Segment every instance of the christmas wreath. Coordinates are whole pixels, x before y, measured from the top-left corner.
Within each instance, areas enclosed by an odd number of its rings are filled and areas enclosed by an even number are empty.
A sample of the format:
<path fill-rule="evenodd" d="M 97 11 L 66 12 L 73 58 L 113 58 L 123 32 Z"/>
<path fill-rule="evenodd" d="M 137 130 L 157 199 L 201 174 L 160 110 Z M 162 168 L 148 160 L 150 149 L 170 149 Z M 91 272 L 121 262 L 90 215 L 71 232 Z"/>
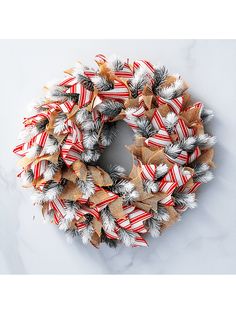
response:
<path fill-rule="evenodd" d="M 130 62 L 114 56 L 109 58 L 100 54 L 95 57 L 97 65 L 96 69 L 85 66 L 78 62 L 74 68 L 65 71 L 65 77 L 61 80 L 46 86 L 45 96 L 34 104 L 32 116 L 24 119 L 24 128 L 20 135 L 20 143 L 13 151 L 22 158 L 18 161 L 23 170 L 17 175 L 23 179 L 23 187 L 34 187 L 33 202 L 42 205 L 42 214 L 46 216 L 70 237 L 79 235 L 84 243 L 91 243 L 96 247 L 103 242 L 114 248 L 120 241 L 127 246 L 146 246 L 147 242 L 144 238 L 147 233 L 156 238 L 165 229 L 180 219 L 181 214 L 188 208 L 196 207 L 195 192 L 199 186 L 213 178 L 210 168 L 214 166 L 212 159 L 215 138 L 204 133 L 204 126 L 212 117 L 214 113 L 199 102 L 193 104 L 187 91 L 188 85 L 180 75 L 169 75 L 165 66 L 155 66 L 145 60 Z M 116 124 L 123 119 L 134 131 L 134 143 L 127 147 L 133 157 L 133 167 L 129 174 L 119 165 L 112 166 L 106 171 L 97 165 L 104 149 L 111 144 L 116 132 Z"/>

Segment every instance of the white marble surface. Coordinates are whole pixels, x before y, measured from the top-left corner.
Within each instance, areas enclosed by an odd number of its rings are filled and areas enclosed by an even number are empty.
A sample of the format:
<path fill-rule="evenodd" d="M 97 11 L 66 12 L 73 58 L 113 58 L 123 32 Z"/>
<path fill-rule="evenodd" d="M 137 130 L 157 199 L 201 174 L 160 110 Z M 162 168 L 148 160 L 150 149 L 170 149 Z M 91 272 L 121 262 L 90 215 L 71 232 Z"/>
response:
<path fill-rule="evenodd" d="M 0 41 L 1 97 L 1 117 L 0 126 L 1 142 L 0 165 L 0 273 L 35 274 L 112 274 L 161 274 L 236 273 L 236 170 L 236 139 L 236 41 L 156 40 L 147 41 L 125 40 L 116 41 L 102 40 L 94 41 L 66 40 L 28 41 L 16 40 L 14 41 Z M 21 188 L 15 177 L 17 170 L 15 165 L 17 158 L 10 152 L 15 144 L 21 121 L 26 111 L 27 104 L 37 96 L 45 82 L 58 77 L 63 69 L 70 67 L 78 59 L 90 65 L 94 56 L 98 52 L 106 54 L 116 53 L 123 56 L 128 56 L 132 59 L 145 57 L 151 61 L 165 64 L 172 73 L 180 72 L 190 84 L 192 95 L 203 102 L 215 111 L 215 118 L 207 128 L 217 136 L 215 180 L 201 188 L 198 198 L 199 204 L 197 208 L 184 214 L 181 221 L 166 232 L 158 239 L 149 239 L 149 248 L 128 249 L 124 247 L 113 249 L 103 246 L 98 250 L 90 246 L 83 246 L 78 239 L 71 244 L 66 243 L 64 235 L 53 226 L 43 222 L 39 208 L 32 206 L 30 199 L 30 191 Z M 132 142 L 131 133 L 124 125 L 120 125 L 121 138 L 111 150 L 110 162 L 119 162 L 127 167 L 131 166 L 129 157 L 122 145 Z"/>

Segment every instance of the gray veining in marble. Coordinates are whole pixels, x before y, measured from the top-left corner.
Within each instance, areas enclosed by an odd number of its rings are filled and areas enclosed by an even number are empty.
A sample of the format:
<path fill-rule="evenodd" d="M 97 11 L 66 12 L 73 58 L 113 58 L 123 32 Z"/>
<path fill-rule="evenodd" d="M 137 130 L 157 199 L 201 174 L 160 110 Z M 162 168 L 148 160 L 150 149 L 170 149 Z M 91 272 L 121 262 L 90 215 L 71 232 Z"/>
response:
<path fill-rule="evenodd" d="M 1 40 L 0 45 L 1 91 L 1 113 L 0 196 L 0 273 L 21 274 L 174 274 L 191 274 L 236 273 L 236 187 L 235 182 L 236 142 L 235 138 L 236 130 L 236 41 L 218 40 L 94 40 L 83 41 L 79 40 L 27 40 Z M 217 136 L 215 180 L 201 188 L 198 198 L 199 203 L 198 207 L 185 213 L 181 221 L 157 239 L 149 239 L 149 248 L 130 248 L 120 247 L 116 250 L 103 246 L 98 250 L 90 246 L 84 247 L 78 239 L 69 245 L 65 239 L 64 235 L 53 226 L 44 222 L 38 207 L 34 207 L 30 200 L 31 191 L 21 188 L 15 177 L 17 171 L 16 164 L 17 159 L 11 151 L 15 143 L 22 119 L 26 112 L 27 103 L 36 98 L 45 82 L 58 77 L 64 69 L 70 67 L 78 59 L 89 65 L 97 52 L 108 54 L 115 53 L 132 59 L 145 57 L 153 62 L 167 65 L 171 73 L 180 73 L 191 85 L 190 91 L 195 99 L 201 101 L 214 110 L 216 119 L 208 125 L 208 130 Z M 103 157 L 102 163 L 120 163 L 128 169 L 132 163 L 123 145 L 132 143 L 132 133 L 122 122 L 119 126 L 121 136 Z"/>

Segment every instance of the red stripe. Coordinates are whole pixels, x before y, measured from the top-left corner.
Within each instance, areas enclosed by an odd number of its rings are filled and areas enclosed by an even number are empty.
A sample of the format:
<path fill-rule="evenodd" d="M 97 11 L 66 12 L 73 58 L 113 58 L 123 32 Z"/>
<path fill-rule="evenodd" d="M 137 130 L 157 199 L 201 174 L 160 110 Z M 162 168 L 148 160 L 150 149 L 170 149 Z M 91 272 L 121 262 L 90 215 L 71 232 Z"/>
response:
<path fill-rule="evenodd" d="M 59 84 L 59 86 L 68 85 L 66 84 L 74 80 L 74 77 L 70 77 L 66 79 Z"/>

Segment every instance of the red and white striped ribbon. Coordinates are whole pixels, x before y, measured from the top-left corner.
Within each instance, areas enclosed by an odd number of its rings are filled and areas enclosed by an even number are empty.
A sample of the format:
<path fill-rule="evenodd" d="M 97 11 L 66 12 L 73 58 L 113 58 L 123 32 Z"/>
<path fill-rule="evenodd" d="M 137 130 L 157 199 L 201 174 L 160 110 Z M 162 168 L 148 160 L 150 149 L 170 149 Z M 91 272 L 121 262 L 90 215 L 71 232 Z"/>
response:
<path fill-rule="evenodd" d="M 47 182 L 43 180 L 40 182 L 41 183 L 37 185 L 37 190 L 41 191 L 42 193 L 43 191 L 43 190 Z"/>
<path fill-rule="evenodd" d="M 160 201 L 161 204 L 167 206 L 173 206 L 174 204 L 173 200 L 171 196 L 177 185 L 177 183 L 175 182 L 167 182 L 163 180 L 161 180 L 159 184 L 159 191 L 162 192 L 166 193 L 168 195 L 165 198 Z"/>
<path fill-rule="evenodd" d="M 167 195 L 164 199 L 160 200 L 159 203 L 166 206 L 173 206 L 174 204 L 174 202 L 171 195 Z"/>
<path fill-rule="evenodd" d="M 134 209 L 135 211 L 135 206 L 131 205 L 124 205 L 123 208 L 124 212 L 126 215 L 130 214 Z"/>
<path fill-rule="evenodd" d="M 131 225 L 130 221 L 128 217 L 124 217 L 126 218 L 121 218 L 116 220 L 117 223 L 120 227 L 126 229 L 124 230 L 129 230 L 130 232 L 131 228 Z"/>
<path fill-rule="evenodd" d="M 36 144 L 44 148 L 46 144 L 49 139 L 49 134 L 46 132 L 42 132 L 40 133 L 39 133 L 32 138 L 31 139 L 28 143 L 22 143 L 18 145 L 14 148 L 13 152 L 20 156 L 24 157 L 26 155 L 30 148 Z M 42 151 L 40 155 L 41 157 L 42 155 Z"/>
<path fill-rule="evenodd" d="M 96 208 L 96 210 L 100 212 L 103 208 L 105 208 L 108 204 L 112 202 L 118 198 L 118 195 L 111 192 L 107 192 L 108 196 L 106 199 L 96 204 L 96 205 L 92 202 L 90 202 L 88 203 L 90 207 Z"/>
<path fill-rule="evenodd" d="M 30 148 L 28 143 L 24 143 L 17 145 L 13 150 L 13 152 L 19 156 L 24 157 L 26 154 L 29 148 Z"/>
<path fill-rule="evenodd" d="M 157 130 L 161 129 L 165 129 L 164 119 L 163 118 L 157 108 L 154 112 L 153 116 L 152 117 L 151 122 L 155 129 Z"/>
<path fill-rule="evenodd" d="M 140 209 L 137 208 L 129 214 L 129 219 L 131 224 L 131 228 L 133 232 L 144 233 L 148 232 L 144 225 L 144 221 L 152 217 L 152 214 Z"/>
<path fill-rule="evenodd" d="M 145 114 L 145 109 L 142 103 L 141 103 L 139 107 L 138 107 L 136 111 L 134 111 L 131 115 L 137 118 L 139 118 L 145 116 L 144 112 Z"/>
<path fill-rule="evenodd" d="M 148 245 L 146 241 L 137 233 L 137 236 L 135 237 L 135 241 L 133 245 L 131 246 L 136 247 L 141 247 L 139 246 L 147 247 Z M 109 232 L 104 230 L 104 231 L 106 235 L 109 239 L 119 240 L 119 237 L 117 232 L 119 229 L 118 227 L 117 229 L 113 231 L 109 231 Z"/>
<path fill-rule="evenodd" d="M 74 76 L 70 75 L 66 75 L 64 79 L 57 85 L 62 86 L 64 86 L 69 88 L 71 86 L 77 83 L 77 79 Z"/>
<path fill-rule="evenodd" d="M 61 105 L 60 107 L 61 103 L 59 102 L 49 102 L 51 103 L 46 103 L 42 105 L 42 108 L 46 108 L 50 110 L 51 110 L 52 113 L 54 110 L 61 110 Z"/>
<path fill-rule="evenodd" d="M 149 61 L 145 60 L 137 60 L 139 61 L 135 61 L 133 64 L 134 73 L 137 69 L 142 68 L 144 68 L 148 73 L 153 74 L 154 72 L 155 71 L 153 66 Z"/>
<path fill-rule="evenodd" d="M 81 197 L 80 197 L 77 201 L 82 205 L 86 204 L 88 200 L 88 198 L 86 198 L 83 196 Z"/>
<path fill-rule="evenodd" d="M 174 208 L 177 212 L 182 213 L 184 213 L 188 208 L 188 206 L 184 205 L 175 205 Z"/>
<path fill-rule="evenodd" d="M 153 180 L 155 179 L 155 175 L 157 167 L 157 165 L 151 164 L 142 164 L 139 160 L 141 168 L 142 169 L 141 176 L 143 180 Z"/>
<path fill-rule="evenodd" d="M 120 78 L 129 79 L 133 77 L 133 72 L 129 65 L 130 64 L 125 63 L 123 69 L 118 71 L 114 71 L 115 76 L 119 77 Z"/>
<path fill-rule="evenodd" d="M 145 116 L 145 109 L 141 103 L 140 106 L 135 111 L 131 113 L 129 117 L 126 116 L 123 120 L 133 129 L 131 130 L 135 130 L 138 129 L 138 126 L 135 120 L 135 118 L 139 118 Z M 133 117 L 134 119 L 131 118 Z"/>
<path fill-rule="evenodd" d="M 54 215 L 54 221 L 57 225 L 61 219 L 64 218 L 64 217 L 66 213 L 65 209 L 66 207 L 64 200 L 60 199 L 61 198 L 56 198 L 54 201 L 50 201 L 49 204 L 49 209 L 53 209 Z"/>
<path fill-rule="evenodd" d="M 199 147 L 196 147 L 192 153 L 188 155 L 188 159 L 187 163 L 189 164 L 196 160 L 201 154 L 201 151 Z"/>
<path fill-rule="evenodd" d="M 82 84 L 78 83 L 77 83 L 73 85 L 65 92 L 68 93 L 74 93 L 79 94 L 79 98 L 78 103 L 79 108 L 81 108 L 88 104 L 92 101 L 93 96 L 93 92 L 85 88 Z"/>
<path fill-rule="evenodd" d="M 87 206 L 84 205 L 84 206 L 76 211 L 76 213 L 78 216 L 78 218 L 80 218 L 84 216 L 86 214 L 90 214 L 98 220 L 100 219 L 100 217 L 99 213 L 95 208 L 91 208 Z"/>
<path fill-rule="evenodd" d="M 47 140 L 49 136 L 50 135 L 46 132 L 42 132 L 38 134 L 34 137 L 34 143 L 42 147 L 44 147 Z"/>
<path fill-rule="evenodd" d="M 189 171 L 185 171 L 185 174 L 182 167 L 181 169 L 176 163 L 168 172 L 164 177 L 162 180 L 163 181 L 172 182 L 176 182 L 178 187 L 179 186 L 183 185 L 186 183 L 187 183 L 192 176 L 192 175 Z"/>
<path fill-rule="evenodd" d="M 64 142 L 61 148 L 61 151 L 62 157 L 65 162 L 68 166 L 78 159 L 79 154 L 84 151 L 83 143 L 83 139 L 82 134 L 78 127 L 73 123 L 73 127 L 71 128 L 69 128 L 71 132 L 72 133 L 69 133 Z"/>
<path fill-rule="evenodd" d="M 95 62 L 99 63 L 103 63 L 107 61 L 106 55 L 105 57 L 103 54 L 97 54 L 95 57 Z"/>
<path fill-rule="evenodd" d="M 116 221 L 119 226 L 127 230 L 131 230 L 131 224 L 129 218 L 129 214 L 133 212 L 135 210 L 135 206 L 129 205 L 125 205 L 124 207 L 123 205 L 123 210 L 126 216 L 123 218 L 117 219 L 117 221 Z"/>
<path fill-rule="evenodd" d="M 73 101 L 68 99 L 68 100 L 63 103 L 59 105 L 60 109 L 65 113 L 67 113 L 71 112 L 71 111 L 73 108 L 75 104 L 76 106 L 77 102 Z"/>
<path fill-rule="evenodd" d="M 95 192 L 97 192 L 103 190 L 103 188 L 96 185 L 95 186 Z"/>
<path fill-rule="evenodd" d="M 78 160 L 82 150 L 79 150 L 73 147 L 72 148 L 72 143 L 68 142 L 66 143 L 65 141 L 65 143 L 62 147 L 61 154 L 62 152 L 62 157 L 66 164 L 69 166 L 74 162 L 77 160 Z"/>
<path fill-rule="evenodd" d="M 190 194 L 191 193 L 195 193 L 196 191 L 202 183 L 198 182 L 196 182 L 190 187 L 188 187 L 184 185 L 178 188 L 177 191 L 177 192 L 182 193 Z M 188 206 L 186 206 L 176 205 L 175 208 L 178 212 L 185 212 L 188 208 Z"/>
<path fill-rule="evenodd" d="M 99 96 L 102 98 L 108 98 L 120 100 L 124 100 L 128 98 L 129 96 L 129 91 L 127 87 L 123 82 L 115 81 L 114 82 L 114 88 L 110 90 L 106 91 L 102 91 L 98 93 L 98 97 Z"/>
<path fill-rule="evenodd" d="M 49 110 L 49 111 L 41 113 L 39 113 L 36 115 L 26 118 L 24 118 L 24 123 L 23 121 L 24 125 L 30 126 L 29 125 L 33 126 L 39 122 L 44 119 L 49 119 L 52 111 Z"/>
<path fill-rule="evenodd" d="M 65 152 L 62 151 L 62 157 L 67 165 L 68 166 L 72 165 L 71 164 L 79 159 L 81 154 L 81 151 L 76 149 L 77 148 L 71 147 L 70 149 Z M 63 156 L 64 153 L 64 158 Z"/>
<path fill-rule="evenodd" d="M 146 241 L 141 236 L 137 236 L 135 239 L 135 244 L 134 242 L 133 247 L 147 247 L 148 245 Z"/>
<path fill-rule="evenodd" d="M 158 133 L 149 138 L 145 140 L 146 145 L 149 146 L 153 146 L 164 147 L 170 145 L 172 142 L 170 135 L 168 133 L 165 128 L 160 128 L 162 129 L 159 129 Z"/>
<path fill-rule="evenodd" d="M 180 165 L 183 165 L 187 163 L 188 161 L 188 153 L 186 151 L 182 150 L 180 154 L 175 158 L 173 158 L 169 156 L 166 154 L 167 159 L 172 163 L 176 163 Z"/>
<path fill-rule="evenodd" d="M 175 126 L 175 131 L 177 135 L 179 140 L 186 138 L 187 138 L 194 135 L 195 133 L 193 129 L 187 127 L 183 119 L 179 118 L 179 119 L 176 125 Z"/>
<path fill-rule="evenodd" d="M 198 118 L 200 121 L 201 117 L 201 113 L 204 106 L 201 102 L 197 102 L 190 107 L 186 108 L 187 109 L 183 111 L 189 111 L 199 109 L 199 114 Z"/>
<path fill-rule="evenodd" d="M 165 181 L 162 179 L 159 183 L 159 191 L 162 192 L 166 193 L 167 194 L 172 194 L 177 185 L 176 182 L 169 182 Z"/>
<path fill-rule="evenodd" d="M 46 141 L 47 141 L 49 136 L 46 132 L 42 132 L 33 137 L 28 143 L 22 143 L 18 145 L 14 148 L 13 152 L 20 156 L 24 157 L 26 155 L 30 148 L 36 144 L 40 145 L 41 147 L 45 146 Z"/>
<path fill-rule="evenodd" d="M 92 112 L 92 118 L 95 122 L 96 121 L 100 118 L 100 111 L 99 113 L 97 105 L 101 103 L 103 101 L 98 97 L 96 97 L 94 102 L 94 106 Z"/>
<path fill-rule="evenodd" d="M 68 86 L 68 88 L 66 91 L 66 93 L 72 93 L 79 94 L 79 98 L 78 103 L 79 108 L 81 108 L 91 102 L 93 97 L 93 92 L 86 89 L 83 85 L 78 82 L 77 78 L 72 75 L 69 75 L 58 85 L 63 86 Z M 67 110 L 67 106 L 71 107 L 72 103 L 73 104 L 72 108 L 68 111 L 70 112 L 75 104 L 75 102 L 72 102 L 68 100 L 67 99 L 66 103 L 62 104 L 62 108 L 65 110 Z M 91 70 L 93 74 L 95 72 Z M 85 72 L 84 75 L 86 76 Z"/>
<path fill-rule="evenodd" d="M 49 154 L 45 152 L 47 149 L 48 145 L 51 145 L 51 140 L 50 136 L 48 136 L 45 142 L 44 146 L 43 146 L 39 156 L 39 157 Z"/>
<path fill-rule="evenodd" d="M 138 129 L 138 128 L 137 124 L 133 121 L 126 119 L 128 120 L 124 119 L 125 123 L 126 121 L 128 125 L 133 131 L 134 129 L 134 131 Z"/>
<path fill-rule="evenodd" d="M 179 187 L 177 190 L 177 192 L 182 193 L 187 193 L 187 194 L 196 192 L 196 190 L 200 187 L 202 183 L 200 182 L 196 182 L 191 186 L 189 187 L 184 185 Z"/>
<path fill-rule="evenodd" d="M 31 164 L 31 170 L 33 171 L 34 175 L 34 179 L 36 180 L 41 177 L 46 170 L 48 165 L 48 161 L 46 160 L 42 160 L 40 161 L 35 164 Z"/>
<path fill-rule="evenodd" d="M 84 230 L 87 226 L 88 225 L 84 222 L 77 222 L 76 225 L 78 231 L 80 231 Z"/>
<path fill-rule="evenodd" d="M 93 71 L 95 70 L 89 69 L 85 69 L 84 71 L 84 75 L 91 79 L 92 78 L 96 76 L 97 76 L 97 72 Z"/>
<path fill-rule="evenodd" d="M 193 193 L 195 193 L 198 188 L 199 188 L 202 183 L 198 182 L 195 182 L 192 186 L 188 186 L 184 185 L 179 187 L 177 190 L 177 192 L 182 193 L 188 194 Z M 182 205 L 175 205 L 175 209 L 179 212 L 181 213 L 185 212 L 188 208 L 188 206 Z"/>
<path fill-rule="evenodd" d="M 183 105 L 184 98 L 183 96 L 179 96 L 181 97 L 170 99 L 172 100 L 165 99 L 159 96 L 156 97 L 158 105 L 161 105 L 168 104 L 168 105 L 177 115 L 179 114 L 181 110 Z"/>
<path fill-rule="evenodd" d="M 104 230 L 104 231 L 106 235 L 109 239 L 116 240 L 116 239 L 119 240 L 119 238 L 118 234 L 116 230 L 110 231 Z"/>

